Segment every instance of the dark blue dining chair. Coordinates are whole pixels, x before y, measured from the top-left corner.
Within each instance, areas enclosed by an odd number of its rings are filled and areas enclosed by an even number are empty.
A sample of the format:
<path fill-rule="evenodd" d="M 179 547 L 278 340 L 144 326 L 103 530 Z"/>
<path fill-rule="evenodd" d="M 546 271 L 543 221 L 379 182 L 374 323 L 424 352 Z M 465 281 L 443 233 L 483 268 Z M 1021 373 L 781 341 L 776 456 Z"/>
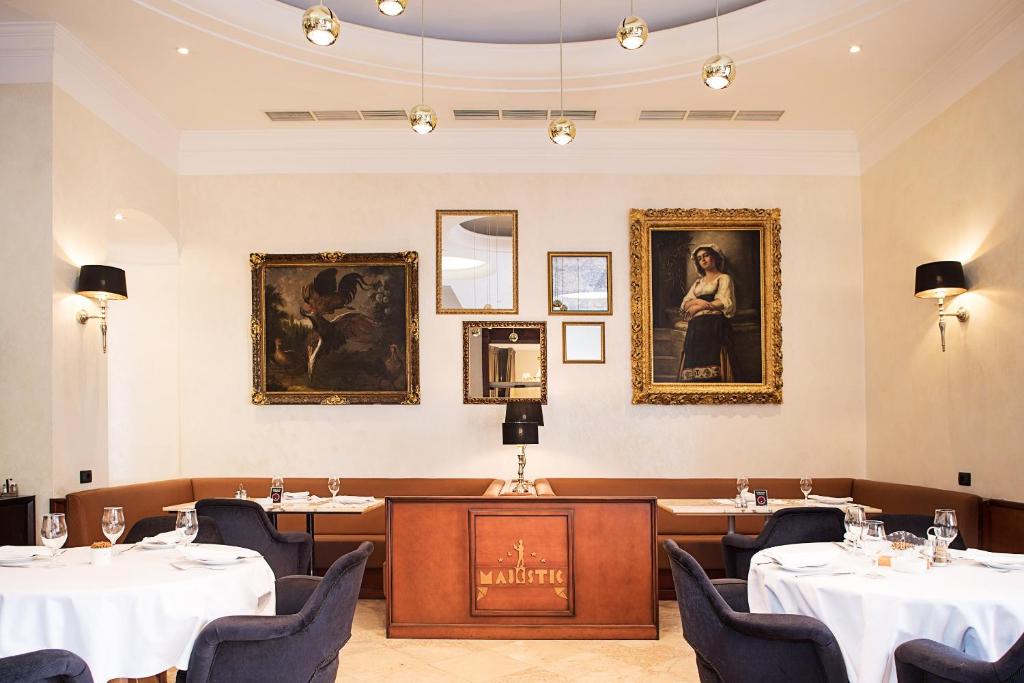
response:
<path fill-rule="evenodd" d="M 93 678 L 86 662 L 70 651 L 58 649 L 44 649 L 4 658 L 0 658 L 0 683 L 93 683 Z"/>
<path fill-rule="evenodd" d="M 728 534 L 721 539 L 726 577 L 746 579 L 749 573 L 750 561 L 754 554 L 766 548 L 798 543 L 842 541 L 844 534 L 844 513 L 841 509 L 826 507 L 795 507 L 780 509 L 770 516 L 760 534 L 755 538 L 736 533 Z"/>
<path fill-rule="evenodd" d="M 225 544 L 255 550 L 263 556 L 278 578 L 285 576 L 309 573 L 312 554 L 313 538 L 306 532 L 280 532 L 273 526 L 267 514 L 260 505 L 252 501 L 237 499 L 200 499 L 196 504 L 197 515 L 213 518 Z"/>
<path fill-rule="evenodd" d="M 898 681 L 902 683 L 1024 683 L 1024 634 L 1001 658 L 994 662 L 978 660 L 952 647 L 927 639 L 917 639 L 901 644 L 894 652 Z"/>

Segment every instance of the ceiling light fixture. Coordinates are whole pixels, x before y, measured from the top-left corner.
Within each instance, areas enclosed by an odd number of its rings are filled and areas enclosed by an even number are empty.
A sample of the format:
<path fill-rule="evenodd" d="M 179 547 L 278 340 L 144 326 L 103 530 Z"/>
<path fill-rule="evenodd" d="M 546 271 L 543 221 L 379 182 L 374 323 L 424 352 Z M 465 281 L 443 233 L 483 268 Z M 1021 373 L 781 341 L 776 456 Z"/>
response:
<path fill-rule="evenodd" d="M 333 11 L 323 4 L 323 0 L 319 4 L 309 8 L 304 13 L 302 19 L 302 27 L 307 40 L 318 46 L 328 46 L 333 44 L 338 38 L 340 31 L 340 23 Z"/>
<path fill-rule="evenodd" d="M 627 50 L 634 50 L 642 47 L 645 43 L 649 35 L 649 29 L 647 23 L 641 18 L 634 15 L 633 0 L 630 0 L 630 15 L 623 19 L 617 31 L 617 38 L 620 45 Z"/>
<path fill-rule="evenodd" d="M 125 216 L 123 212 L 118 211 L 113 215 L 113 219 L 116 221 L 123 221 L 125 220 Z"/>
<path fill-rule="evenodd" d="M 407 6 L 407 0 L 377 0 L 378 11 L 387 16 L 397 16 L 403 13 Z"/>
<path fill-rule="evenodd" d="M 562 0 L 559 0 L 559 56 L 560 78 L 560 102 L 559 117 L 550 119 L 548 127 L 549 138 L 556 144 L 564 146 L 572 142 L 575 137 L 576 129 L 574 122 L 564 116 L 564 104 L 563 27 Z"/>
<path fill-rule="evenodd" d="M 703 64 L 702 73 L 703 82 L 709 87 L 716 90 L 720 90 L 729 86 L 735 79 L 736 67 L 732 58 L 721 53 L 719 35 L 719 0 L 716 0 L 715 26 L 716 30 L 716 54 L 710 58 Z"/>
<path fill-rule="evenodd" d="M 852 54 L 856 54 L 861 53 L 862 49 L 861 45 L 857 44 L 854 44 L 849 47 L 849 53 Z"/>
<path fill-rule="evenodd" d="M 424 72 L 425 68 L 424 49 L 425 40 L 424 21 L 424 10 L 425 0 L 420 0 L 421 8 L 421 93 L 420 102 L 410 110 L 409 120 L 413 130 L 419 134 L 428 134 L 436 128 L 437 118 L 435 111 L 428 105 L 424 103 Z"/>
<path fill-rule="evenodd" d="M 181 46 L 183 47 L 177 47 L 177 53 L 181 55 L 186 55 L 190 54 L 190 51 L 188 47 Z"/>

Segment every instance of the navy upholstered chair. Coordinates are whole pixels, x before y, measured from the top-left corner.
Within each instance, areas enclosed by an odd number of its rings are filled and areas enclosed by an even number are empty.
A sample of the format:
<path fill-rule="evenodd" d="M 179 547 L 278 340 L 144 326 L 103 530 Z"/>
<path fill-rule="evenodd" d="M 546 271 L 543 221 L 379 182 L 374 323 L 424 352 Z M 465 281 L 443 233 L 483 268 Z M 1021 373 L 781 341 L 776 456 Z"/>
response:
<path fill-rule="evenodd" d="M 178 673 L 178 683 L 211 683 L 215 681 L 300 681 L 312 683 L 334 683 L 337 676 L 339 652 L 350 637 L 356 604 L 366 562 L 373 549 L 373 543 L 363 542 L 358 548 L 336 560 L 323 577 L 289 576 L 277 580 L 277 616 L 232 616 L 216 619 L 202 629 L 194 644 L 187 671 Z"/>
<path fill-rule="evenodd" d="M 741 585 L 745 590 L 745 582 L 730 580 L 712 582 L 693 557 L 669 540 L 663 543 L 669 559 L 682 621 L 684 638 L 695 651 L 699 676 L 702 683 L 746 683 L 753 680 L 762 683 L 848 683 L 847 673 L 839 646 L 829 628 L 817 619 L 800 615 L 755 614 L 735 609 L 746 606 L 745 591 L 742 600 L 726 600 L 727 595 L 737 599 Z"/>
<path fill-rule="evenodd" d="M 272 568 L 276 577 L 309 573 L 312 554 L 313 539 L 306 532 L 280 532 L 275 529 L 263 508 L 255 502 L 237 499 L 202 499 L 195 504 L 198 515 L 212 518 L 219 530 L 225 544 L 257 550 Z"/>
<path fill-rule="evenodd" d="M 94 683 L 88 665 L 79 656 L 66 650 L 54 649 L 44 649 L 0 659 L 0 681 L 24 683 Z"/>
<path fill-rule="evenodd" d="M 870 516 L 871 518 L 883 521 L 887 534 L 896 531 L 907 531 L 921 538 L 925 538 L 929 527 L 933 525 L 933 517 L 928 515 L 884 513 Z M 966 545 L 959 533 L 949 546 L 951 549 L 966 550 Z"/>
<path fill-rule="evenodd" d="M 1024 683 L 1024 635 L 998 660 L 994 662 L 977 660 L 956 649 L 928 639 L 917 639 L 902 644 L 894 651 L 898 681 L 904 683 Z"/>
<path fill-rule="evenodd" d="M 176 520 L 174 515 L 162 515 L 142 518 L 133 524 L 124 539 L 124 543 L 137 543 L 148 537 L 174 530 Z M 216 523 L 211 517 L 199 516 L 199 529 L 195 542 L 200 543 L 220 544 L 224 542 Z"/>
<path fill-rule="evenodd" d="M 722 537 L 726 577 L 746 579 L 749 573 L 750 560 L 755 553 L 766 548 L 789 544 L 844 540 L 844 512 L 836 508 L 822 507 L 797 507 L 780 509 L 769 518 L 760 534 L 755 538 L 740 534 L 729 534 Z"/>

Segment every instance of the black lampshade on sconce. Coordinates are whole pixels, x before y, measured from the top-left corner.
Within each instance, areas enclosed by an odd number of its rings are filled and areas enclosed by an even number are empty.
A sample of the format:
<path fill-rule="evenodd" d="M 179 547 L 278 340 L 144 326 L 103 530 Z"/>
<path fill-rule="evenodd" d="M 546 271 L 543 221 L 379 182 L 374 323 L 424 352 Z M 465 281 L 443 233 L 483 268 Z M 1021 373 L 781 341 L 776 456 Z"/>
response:
<path fill-rule="evenodd" d="M 103 344 L 103 352 L 107 353 L 107 302 L 111 300 L 124 300 L 128 298 L 126 284 L 125 270 L 111 266 L 101 265 L 86 265 L 81 267 L 76 293 L 99 301 L 100 314 L 91 314 L 84 310 L 79 310 L 76 315 L 77 321 L 84 325 L 91 319 L 99 319 L 101 323 L 101 329 Z"/>
<path fill-rule="evenodd" d="M 535 423 L 539 426 L 544 426 L 543 413 L 541 403 L 534 401 L 511 401 L 506 404 L 505 423 L 527 422 L 531 422 Z"/>
<path fill-rule="evenodd" d="M 937 261 L 920 265 L 916 268 L 915 281 L 915 296 L 919 298 L 930 298 L 937 299 L 939 308 L 938 312 L 941 347 L 944 353 L 946 349 L 945 339 L 946 317 L 954 317 L 961 322 L 966 322 L 969 318 L 968 312 L 962 307 L 952 313 L 947 313 L 944 307 L 946 298 L 958 295 L 968 291 L 962 263 L 955 261 Z"/>

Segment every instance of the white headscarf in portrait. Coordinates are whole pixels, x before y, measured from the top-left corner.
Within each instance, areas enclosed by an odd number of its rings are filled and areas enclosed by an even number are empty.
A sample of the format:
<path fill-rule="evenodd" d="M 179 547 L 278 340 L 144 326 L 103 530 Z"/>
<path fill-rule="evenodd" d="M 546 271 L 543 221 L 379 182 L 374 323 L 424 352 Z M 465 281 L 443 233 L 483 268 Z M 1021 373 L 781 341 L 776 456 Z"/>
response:
<path fill-rule="evenodd" d="M 691 259 L 697 266 L 697 255 L 700 250 L 707 250 L 711 251 L 717 255 L 719 260 L 719 270 L 725 273 L 726 261 L 724 254 L 718 245 L 714 243 L 705 243 L 694 247 L 691 252 Z"/>

